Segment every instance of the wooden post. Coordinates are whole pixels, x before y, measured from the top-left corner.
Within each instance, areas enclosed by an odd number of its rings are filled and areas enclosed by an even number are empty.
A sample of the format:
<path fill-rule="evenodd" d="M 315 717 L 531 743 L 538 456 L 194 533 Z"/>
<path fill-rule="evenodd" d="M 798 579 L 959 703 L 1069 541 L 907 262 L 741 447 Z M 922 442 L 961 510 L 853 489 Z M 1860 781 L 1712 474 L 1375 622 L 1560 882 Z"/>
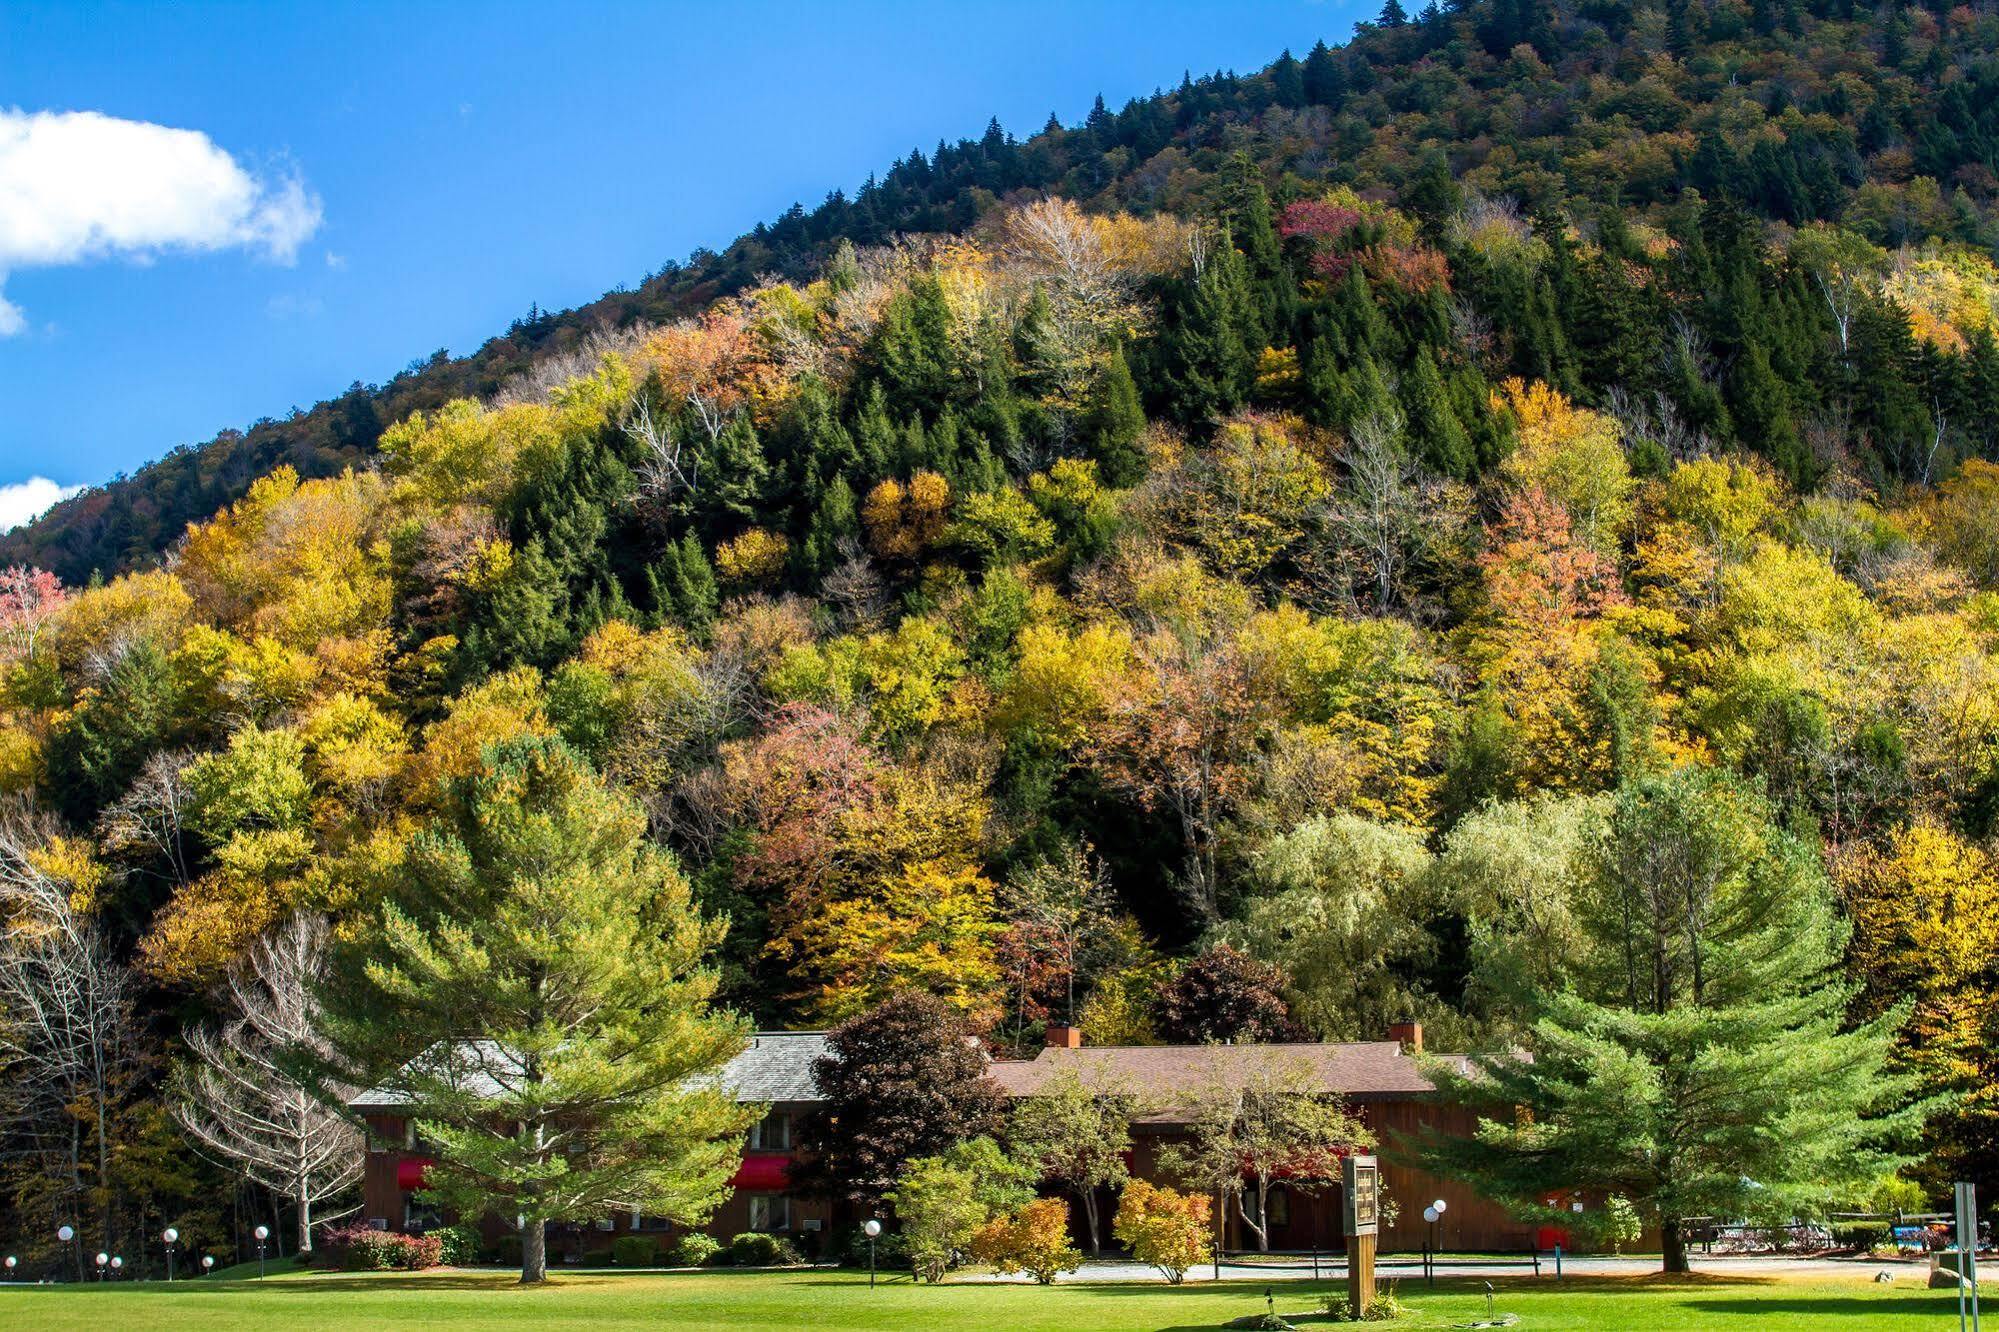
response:
<path fill-rule="evenodd" d="M 1379 1170 L 1377 1157 L 1348 1155 L 1343 1162 L 1343 1229 L 1348 1238 L 1348 1272 L 1349 1304 L 1352 1317 L 1364 1318 L 1374 1301 L 1379 1199 Z"/>

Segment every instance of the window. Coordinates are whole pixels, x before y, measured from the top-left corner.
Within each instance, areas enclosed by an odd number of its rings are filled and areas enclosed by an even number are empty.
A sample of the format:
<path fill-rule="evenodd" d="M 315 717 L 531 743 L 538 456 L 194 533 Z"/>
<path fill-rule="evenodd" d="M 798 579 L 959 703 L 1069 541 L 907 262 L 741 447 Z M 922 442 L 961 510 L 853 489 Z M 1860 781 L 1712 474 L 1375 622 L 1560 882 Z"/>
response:
<path fill-rule="evenodd" d="M 753 1150 L 774 1151 L 787 1150 L 791 1147 L 790 1131 L 791 1117 L 787 1112 L 770 1111 L 751 1128 L 749 1147 Z"/>
<path fill-rule="evenodd" d="M 749 1230 L 757 1232 L 780 1232 L 790 1230 L 789 1197 L 781 1194 L 756 1194 L 749 1197 Z"/>

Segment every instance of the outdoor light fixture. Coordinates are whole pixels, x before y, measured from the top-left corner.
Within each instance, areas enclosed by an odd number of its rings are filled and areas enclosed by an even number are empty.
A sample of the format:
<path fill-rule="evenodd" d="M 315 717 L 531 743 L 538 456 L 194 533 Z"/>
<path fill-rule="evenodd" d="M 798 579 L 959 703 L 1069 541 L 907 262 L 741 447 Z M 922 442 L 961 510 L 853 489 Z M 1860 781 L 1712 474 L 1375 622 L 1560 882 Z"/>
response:
<path fill-rule="evenodd" d="M 862 1229 L 869 1242 L 870 1268 L 870 1289 L 874 1289 L 876 1276 L 876 1241 L 882 1230 L 882 1226 L 878 1219 L 871 1218 L 864 1223 Z"/>
<path fill-rule="evenodd" d="M 175 1246 L 179 1237 L 177 1228 L 169 1227 L 164 1231 L 162 1236 L 166 1249 L 169 1267 L 168 1278 L 169 1283 L 174 1279 L 175 1271 Z"/>
<path fill-rule="evenodd" d="M 109 1255 L 101 1251 L 95 1255 L 94 1261 L 97 1268 L 100 1282 L 103 1280 L 105 1271 L 109 1261 Z"/>
<path fill-rule="evenodd" d="M 58 1228 L 57 1236 L 59 1240 L 65 1243 L 71 1242 L 75 1237 L 75 1229 L 71 1226 L 66 1224 Z"/>
<path fill-rule="evenodd" d="M 204 1255 L 201 1260 L 201 1266 L 205 1272 L 213 1268 L 216 1259 L 211 1255 Z"/>
<path fill-rule="evenodd" d="M 122 1256 L 113 1256 L 110 1263 L 110 1267 L 114 1273 L 122 1270 L 123 1262 Z"/>
<path fill-rule="evenodd" d="M 266 1243 L 270 1233 L 268 1227 L 263 1225 L 258 1225 L 253 1232 L 258 1244 L 259 1268 L 259 1280 L 265 1275 L 265 1265 Z"/>
<path fill-rule="evenodd" d="M 6 1255 L 4 1264 L 10 1280 L 14 1272 L 18 1265 L 18 1258 L 14 1255 Z"/>

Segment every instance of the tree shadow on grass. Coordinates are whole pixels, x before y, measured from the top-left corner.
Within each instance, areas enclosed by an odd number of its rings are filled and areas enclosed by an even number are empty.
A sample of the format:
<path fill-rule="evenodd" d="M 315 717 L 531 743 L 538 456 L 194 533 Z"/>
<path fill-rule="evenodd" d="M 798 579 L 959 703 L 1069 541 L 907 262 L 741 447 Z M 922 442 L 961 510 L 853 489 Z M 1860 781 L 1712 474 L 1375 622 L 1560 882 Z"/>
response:
<path fill-rule="evenodd" d="M 1813 1320 L 1860 1316 L 1878 1320 L 1891 1314 L 1912 1318 L 1936 1315 L 1955 1308 L 1954 1299 L 1948 1291 L 1930 1292 L 1926 1291 L 1878 1298 L 1846 1299 L 1836 1296 L 1764 1296 L 1751 1300 L 1698 1299 L 1685 1302 L 1682 1308 L 1725 1315 L 1733 1319 L 1752 1318 L 1758 1315 L 1810 1316 Z"/>
<path fill-rule="evenodd" d="M 501 1292 L 510 1290 L 559 1289 L 561 1282 L 538 1288 L 522 1287 L 515 1281 L 502 1277 L 472 1273 L 442 1273 L 435 1275 L 396 1275 L 380 1273 L 355 1273 L 289 1277 L 283 1280 L 231 1282 L 225 1287 L 230 1293 L 299 1294 L 322 1295 L 334 1293 L 351 1294 L 364 1291 L 421 1292 L 472 1290 Z M 202 1284 L 193 1282 L 175 1289 L 174 1293 L 199 1293 Z M 209 1290 L 225 1289 L 220 1282 Z"/>

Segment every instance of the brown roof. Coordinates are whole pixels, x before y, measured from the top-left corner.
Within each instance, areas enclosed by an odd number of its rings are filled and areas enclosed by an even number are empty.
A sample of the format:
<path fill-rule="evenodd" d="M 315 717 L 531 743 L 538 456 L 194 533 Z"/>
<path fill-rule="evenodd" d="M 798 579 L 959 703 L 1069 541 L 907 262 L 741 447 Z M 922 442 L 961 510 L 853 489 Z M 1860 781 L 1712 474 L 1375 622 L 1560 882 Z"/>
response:
<path fill-rule="evenodd" d="M 1141 1119 L 1161 1123 L 1178 1122 L 1170 1107 L 1174 1099 L 1220 1082 L 1239 1083 L 1264 1062 L 1302 1064 L 1310 1073 L 1312 1082 L 1325 1091 L 1355 1098 L 1411 1096 L 1434 1092 L 1434 1085 L 1396 1040 L 1372 1042 L 1043 1048 L 1033 1060 L 999 1061 L 990 1065 L 987 1074 L 1011 1096 L 1032 1095 L 1059 1072 L 1074 1072 L 1086 1086 L 1127 1091 L 1160 1107 Z M 1469 1066 L 1463 1055 L 1431 1055 L 1462 1070 Z"/>

